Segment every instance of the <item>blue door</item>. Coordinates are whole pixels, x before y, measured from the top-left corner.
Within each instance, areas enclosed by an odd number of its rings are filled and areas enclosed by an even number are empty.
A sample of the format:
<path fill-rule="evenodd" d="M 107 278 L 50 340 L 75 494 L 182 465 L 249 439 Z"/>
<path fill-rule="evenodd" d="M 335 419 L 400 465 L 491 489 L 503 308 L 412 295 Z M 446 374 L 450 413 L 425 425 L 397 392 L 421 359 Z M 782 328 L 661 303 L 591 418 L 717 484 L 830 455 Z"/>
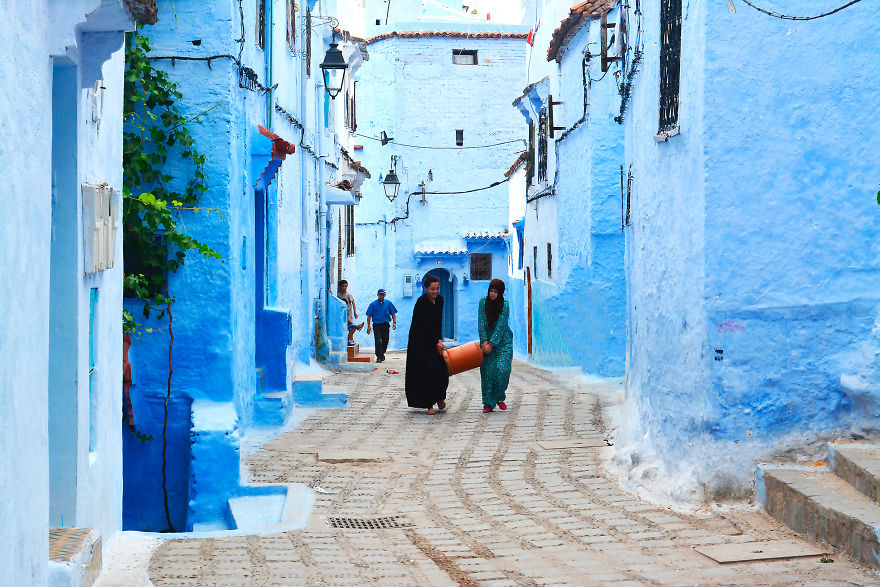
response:
<path fill-rule="evenodd" d="M 432 269 L 429 273 L 437 277 L 440 281 L 440 295 L 444 298 L 444 303 L 442 325 L 442 333 L 445 338 L 455 338 L 455 307 L 454 284 L 450 279 L 450 273 L 444 269 Z"/>

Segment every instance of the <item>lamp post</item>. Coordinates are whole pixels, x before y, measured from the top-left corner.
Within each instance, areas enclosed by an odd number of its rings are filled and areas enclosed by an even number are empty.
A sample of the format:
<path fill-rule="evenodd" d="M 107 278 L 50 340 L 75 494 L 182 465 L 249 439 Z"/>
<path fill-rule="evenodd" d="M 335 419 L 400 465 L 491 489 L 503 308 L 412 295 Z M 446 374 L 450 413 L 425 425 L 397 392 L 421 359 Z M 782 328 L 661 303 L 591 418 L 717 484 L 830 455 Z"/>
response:
<path fill-rule="evenodd" d="M 396 173 L 396 163 L 397 157 L 393 155 L 391 157 L 391 167 L 388 173 L 385 177 L 382 183 L 385 191 L 386 197 L 392 202 L 396 199 L 400 185 L 400 181 Z"/>
<path fill-rule="evenodd" d="M 326 90 L 331 99 L 335 99 L 342 89 L 346 70 L 349 68 L 342 54 L 342 51 L 338 49 L 338 43 L 333 42 L 326 53 L 324 60 L 320 65 L 323 75 Z"/>

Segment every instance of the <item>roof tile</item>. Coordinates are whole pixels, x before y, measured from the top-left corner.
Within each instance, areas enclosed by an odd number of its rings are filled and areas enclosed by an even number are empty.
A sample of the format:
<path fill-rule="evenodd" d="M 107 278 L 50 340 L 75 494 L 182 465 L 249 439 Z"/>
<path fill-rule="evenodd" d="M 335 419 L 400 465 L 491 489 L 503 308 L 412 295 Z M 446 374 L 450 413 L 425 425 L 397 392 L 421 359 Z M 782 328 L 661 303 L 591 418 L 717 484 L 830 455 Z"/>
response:
<path fill-rule="evenodd" d="M 368 44 L 391 38 L 412 38 L 435 37 L 465 38 L 478 39 L 527 39 L 527 33 L 478 32 L 450 31 L 394 31 L 382 34 L 366 40 L 364 44 Z"/>
<path fill-rule="evenodd" d="M 560 26 L 554 31 L 548 48 L 547 61 L 555 60 L 559 62 L 569 41 L 579 30 L 578 26 L 582 21 L 587 22 L 607 11 L 615 4 L 617 0 L 587 0 L 577 4 L 571 8 L 568 16 L 562 20 Z"/>

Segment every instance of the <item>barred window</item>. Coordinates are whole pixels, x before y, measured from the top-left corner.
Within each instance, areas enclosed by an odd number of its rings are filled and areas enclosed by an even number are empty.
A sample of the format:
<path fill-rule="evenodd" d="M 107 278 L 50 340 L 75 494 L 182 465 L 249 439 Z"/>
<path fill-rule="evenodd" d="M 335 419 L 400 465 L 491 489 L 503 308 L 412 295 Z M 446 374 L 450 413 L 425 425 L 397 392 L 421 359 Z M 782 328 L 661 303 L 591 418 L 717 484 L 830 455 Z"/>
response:
<path fill-rule="evenodd" d="M 286 35 L 288 46 L 291 51 L 295 51 L 296 21 L 296 15 L 297 5 L 295 0 L 287 0 L 286 5 L 287 28 Z"/>
<path fill-rule="evenodd" d="M 265 51 L 266 45 L 266 0 L 257 0 L 257 5 L 256 10 L 257 14 L 256 23 L 256 32 L 255 36 L 258 46 Z"/>
<path fill-rule="evenodd" d="M 470 280 L 492 280 L 492 255 L 484 253 L 472 253 L 470 256 Z"/>
<path fill-rule="evenodd" d="M 660 23 L 661 27 L 659 117 L 659 135 L 667 135 L 677 127 L 679 110 L 680 70 L 682 22 L 682 0 L 661 0 Z"/>
<path fill-rule="evenodd" d="M 534 122 L 530 121 L 529 126 L 528 154 L 526 161 L 526 178 L 527 186 L 530 186 L 534 184 L 535 166 L 534 160 L 535 146 L 535 127 Z"/>
<path fill-rule="evenodd" d="M 463 129 L 456 129 L 456 145 L 459 146 L 463 146 Z"/>
<path fill-rule="evenodd" d="M 547 178 L 548 135 L 548 122 L 547 111 L 546 107 L 541 109 L 539 114 L 538 129 L 538 182 L 544 182 Z"/>
<path fill-rule="evenodd" d="M 306 43 L 305 51 L 306 71 L 306 75 L 310 77 L 311 71 L 311 29 L 312 25 L 311 18 L 311 11 L 307 9 L 304 29 L 303 34 L 305 38 L 305 45 Z"/>
<path fill-rule="evenodd" d="M 547 243 L 547 267 L 548 271 L 547 273 L 548 277 L 552 277 L 552 250 L 551 243 Z"/>
<path fill-rule="evenodd" d="M 355 224 L 354 217 L 355 205 L 349 205 L 345 207 L 345 229 L 346 255 L 350 257 L 355 256 Z"/>

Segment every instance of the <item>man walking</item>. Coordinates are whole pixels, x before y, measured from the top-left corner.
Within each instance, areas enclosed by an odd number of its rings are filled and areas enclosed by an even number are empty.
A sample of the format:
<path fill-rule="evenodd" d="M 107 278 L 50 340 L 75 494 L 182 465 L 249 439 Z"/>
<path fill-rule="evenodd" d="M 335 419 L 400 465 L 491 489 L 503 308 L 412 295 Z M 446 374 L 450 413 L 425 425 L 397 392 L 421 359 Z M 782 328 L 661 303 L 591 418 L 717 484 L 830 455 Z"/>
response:
<path fill-rule="evenodd" d="M 354 345 L 354 333 L 363 327 L 363 323 L 355 324 L 355 320 L 358 316 L 354 297 L 351 293 L 347 291 L 348 285 L 347 280 L 340 280 L 338 286 L 337 297 L 346 303 L 347 311 L 348 345 Z"/>
<path fill-rule="evenodd" d="M 378 364 L 385 360 L 385 352 L 387 348 L 389 340 L 389 322 L 392 322 L 392 328 L 396 330 L 396 315 L 397 311 L 392 302 L 385 300 L 386 292 L 384 289 L 379 289 L 377 293 L 377 299 L 370 304 L 366 312 L 367 320 L 367 335 L 373 330 L 375 345 L 375 352 Z"/>

